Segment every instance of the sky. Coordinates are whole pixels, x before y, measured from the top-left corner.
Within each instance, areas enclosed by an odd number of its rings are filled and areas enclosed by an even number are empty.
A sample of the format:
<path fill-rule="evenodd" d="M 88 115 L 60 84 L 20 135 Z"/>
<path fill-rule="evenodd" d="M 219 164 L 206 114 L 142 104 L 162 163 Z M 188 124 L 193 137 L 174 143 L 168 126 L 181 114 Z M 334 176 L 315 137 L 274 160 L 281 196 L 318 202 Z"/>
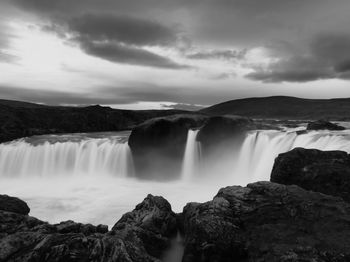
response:
<path fill-rule="evenodd" d="M 350 0 L 344 0 L 73 0 L 0 0 L 0 98 L 27 101 L 52 105 L 68 105 L 79 106 L 97 104 L 129 109 L 168 108 L 195 109 L 233 99 L 279 95 L 284 95 L 308 98 L 329 98 L 350 97 Z"/>

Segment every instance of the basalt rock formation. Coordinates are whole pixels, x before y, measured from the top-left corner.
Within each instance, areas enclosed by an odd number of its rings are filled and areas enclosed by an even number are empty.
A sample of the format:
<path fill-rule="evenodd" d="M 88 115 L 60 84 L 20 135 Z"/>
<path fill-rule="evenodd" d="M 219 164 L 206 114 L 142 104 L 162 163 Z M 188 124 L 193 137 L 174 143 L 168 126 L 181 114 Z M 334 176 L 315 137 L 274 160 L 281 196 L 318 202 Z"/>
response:
<path fill-rule="evenodd" d="M 18 198 L 14 197 L 11 197 L 7 195 L 0 195 L 0 210 L 5 211 L 12 212 L 24 215 L 28 215 L 30 211 L 30 209 L 27 204 L 27 203 Z"/>
<path fill-rule="evenodd" d="M 169 239 L 176 229 L 176 216 L 171 210 L 170 204 L 164 198 L 148 195 L 146 199 L 132 211 L 123 216 L 109 232 L 107 226 L 100 225 L 96 226 L 68 221 L 52 225 L 16 211 L 0 208 L 0 261 L 12 262 L 16 261 L 27 262 L 81 262 L 85 261 L 122 262 L 158 262 L 162 253 L 170 243 Z"/>
<path fill-rule="evenodd" d="M 187 138 L 188 130 L 193 128 L 197 128 L 204 124 L 207 119 L 207 117 L 203 115 L 174 115 L 172 116 L 156 118 L 147 121 L 137 126 L 133 129 L 129 138 L 129 145 L 133 154 L 134 162 L 136 170 L 136 174 L 142 174 L 148 177 L 160 175 L 158 178 L 176 178 L 176 177 L 181 169 L 182 159 L 185 148 Z"/>
<path fill-rule="evenodd" d="M 248 130 L 255 129 L 256 127 L 253 121 L 247 118 L 238 116 L 217 116 L 215 117 L 211 117 L 199 131 L 197 136 L 197 140 L 201 142 L 202 150 L 203 148 L 204 153 L 209 152 L 218 148 L 222 149 L 222 145 L 224 144 L 228 147 L 231 148 L 240 144 L 243 140 L 243 138 Z"/>
<path fill-rule="evenodd" d="M 212 201 L 204 203 L 188 203 L 183 211 L 183 218 L 185 242 L 185 250 L 183 262 L 204 262 L 215 261 L 220 262 L 243 261 L 267 261 L 272 262 L 307 261 L 350 261 L 350 205 L 339 198 L 305 190 L 297 186 L 288 186 L 267 182 L 258 182 L 244 187 L 234 186 L 221 189 Z"/>
<path fill-rule="evenodd" d="M 278 180 L 280 184 L 272 182 L 259 182 L 250 184 L 245 187 L 233 186 L 222 188 L 212 200 L 204 203 L 190 203 L 185 206 L 182 213 L 177 215 L 171 210 L 171 206 L 164 198 L 150 195 L 132 211 L 123 215 L 110 232 L 104 224 L 96 226 L 67 221 L 56 224 L 50 224 L 28 215 L 29 207 L 22 200 L 0 194 L 0 261 L 9 262 L 67 262 L 160 262 L 177 231 L 182 232 L 184 247 L 183 262 L 259 262 L 263 261 L 276 262 L 299 262 L 306 261 L 329 262 L 350 262 L 350 206 L 348 193 L 350 158 L 347 153 L 339 151 L 330 151 L 308 150 L 299 148 L 278 156 L 272 174 L 272 181 Z"/>
<path fill-rule="evenodd" d="M 281 154 L 276 158 L 271 175 L 271 181 L 277 183 L 289 185 L 294 184 L 306 189 L 330 195 L 342 197 L 345 201 L 350 201 L 350 157 L 346 152 L 338 151 L 322 151 L 314 149 L 309 149 L 297 148 L 285 153 Z"/>
<path fill-rule="evenodd" d="M 248 130 L 257 128 L 253 121 L 247 118 L 238 116 L 218 116 L 209 118 L 203 115 L 175 115 L 171 116 L 152 119 L 145 122 L 133 129 L 129 138 L 129 145 L 132 151 L 137 174 L 146 174 L 148 178 L 154 176 L 159 179 L 170 178 L 174 179 L 180 174 L 187 137 L 189 129 L 200 129 L 196 139 L 201 142 L 204 155 L 208 155 L 217 148 L 221 148 L 223 144 L 228 148 L 239 146 Z"/>
<path fill-rule="evenodd" d="M 336 124 L 323 120 L 319 120 L 312 122 L 308 123 L 307 128 L 307 130 L 327 130 L 338 131 L 345 130 L 345 128 Z"/>
<path fill-rule="evenodd" d="M 184 253 L 182 262 L 212 262 L 246 261 L 258 262 L 262 261 L 281 262 L 300 261 L 345 262 L 350 260 L 350 204 L 339 198 L 306 190 L 294 185 L 289 186 L 268 182 L 256 182 L 245 187 L 235 186 L 222 188 L 212 201 L 204 203 L 190 203 L 185 206 L 182 214 L 176 215 L 172 212 L 170 204 L 163 198 L 150 195 L 132 211 L 124 215 L 110 231 L 103 225 L 96 226 L 68 221 L 53 225 L 23 214 L 0 210 L 0 261 L 9 262 L 21 261 L 26 262 L 101 262 L 160 262 L 164 251 L 169 248 L 170 240 L 179 229 L 184 237 Z"/>

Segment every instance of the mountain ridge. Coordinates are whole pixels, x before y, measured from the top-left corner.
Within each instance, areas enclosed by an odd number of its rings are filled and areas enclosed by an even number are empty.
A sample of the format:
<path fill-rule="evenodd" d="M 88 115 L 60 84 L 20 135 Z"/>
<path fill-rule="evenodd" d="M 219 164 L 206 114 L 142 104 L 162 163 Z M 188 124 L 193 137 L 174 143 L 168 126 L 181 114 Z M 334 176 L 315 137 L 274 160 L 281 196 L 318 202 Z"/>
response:
<path fill-rule="evenodd" d="M 199 112 L 211 115 L 217 115 L 232 114 L 245 116 L 253 118 L 274 119 L 279 119 L 286 120 L 284 119 L 307 120 L 323 119 L 334 120 L 350 120 L 350 98 L 313 99 L 293 97 L 289 96 L 271 96 L 269 97 L 256 97 L 231 100 L 208 107 L 199 111 Z"/>

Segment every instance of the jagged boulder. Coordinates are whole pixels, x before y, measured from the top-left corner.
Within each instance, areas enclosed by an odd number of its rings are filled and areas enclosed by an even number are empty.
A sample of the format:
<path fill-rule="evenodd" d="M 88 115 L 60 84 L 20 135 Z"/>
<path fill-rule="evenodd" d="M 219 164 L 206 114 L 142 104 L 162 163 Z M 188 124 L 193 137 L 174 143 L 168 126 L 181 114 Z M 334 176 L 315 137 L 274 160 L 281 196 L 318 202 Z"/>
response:
<path fill-rule="evenodd" d="M 0 210 L 0 261 L 43 262 L 76 262 L 89 261 L 120 262 L 159 262 L 163 251 L 167 248 L 170 242 L 170 238 L 176 229 L 176 216 L 171 210 L 170 204 L 164 198 L 148 195 L 146 199 L 132 211 L 123 216 L 108 233 L 107 226 L 102 225 L 96 226 L 68 221 L 52 225 L 27 215 Z"/>
<path fill-rule="evenodd" d="M 336 124 L 323 120 L 319 120 L 312 122 L 308 123 L 307 128 L 307 130 L 330 130 L 337 131 L 345 130 L 345 127 L 340 126 Z"/>
<path fill-rule="evenodd" d="M 305 189 L 320 192 L 326 194 L 342 197 L 345 201 L 350 201 L 350 157 L 346 152 L 340 151 L 323 151 L 312 149 L 297 148 L 285 153 L 281 154 L 276 158 L 271 175 L 271 181 L 274 182 L 288 185 L 295 184 Z"/>
<path fill-rule="evenodd" d="M 188 130 L 192 128 L 197 128 L 203 124 L 206 121 L 207 117 L 200 115 L 174 115 L 174 116 L 155 118 L 147 121 L 133 129 L 129 138 L 129 145 L 133 154 L 137 175 L 142 177 L 143 176 L 161 178 L 176 178 L 180 173 L 182 160 L 187 138 Z"/>
<path fill-rule="evenodd" d="M 113 226 L 112 230 L 118 233 L 123 232 L 126 236 L 130 232 L 134 232 L 143 244 L 149 254 L 158 257 L 160 257 L 162 253 L 170 244 L 169 239 L 177 233 L 177 221 L 175 213 L 172 212 L 170 204 L 164 198 L 150 195 L 148 195 L 142 203 L 138 204 L 134 210 L 123 215 L 121 219 Z"/>
<path fill-rule="evenodd" d="M 29 214 L 30 210 L 30 209 L 27 204 L 23 201 L 15 197 L 11 197 L 6 195 L 0 195 L 0 210 L 5 211 L 12 212 L 20 214 L 25 215 Z"/>
<path fill-rule="evenodd" d="M 286 261 L 350 261 L 350 205 L 339 198 L 305 190 L 297 186 L 289 186 L 268 182 L 251 183 L 246 187 L 234 186 L 221 189 L 212 201 L 200 204 L 196 203 L 187 204 L 183 211 L 183 223 L 185 239 L 185 251 L 183 262 L 200 262 L 262 261 L 277 262 Z"/>

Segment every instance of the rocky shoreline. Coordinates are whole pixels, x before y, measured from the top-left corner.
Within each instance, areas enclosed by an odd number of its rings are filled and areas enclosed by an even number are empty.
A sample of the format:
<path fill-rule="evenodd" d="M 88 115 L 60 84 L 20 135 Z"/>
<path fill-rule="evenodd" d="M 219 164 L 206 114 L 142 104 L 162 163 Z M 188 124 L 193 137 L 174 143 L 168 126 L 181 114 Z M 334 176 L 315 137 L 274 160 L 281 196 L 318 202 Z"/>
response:
<path fill-rule="evenodd" d="M 173 238 L 180 232 L 183 237 L 184 247 L 183 262 L 230 261 L 334 261 L 350 261 L 350 207 L 347 188 L 349 178 L 350 160 L 348 153 L 337 151 L 321 151 L 298 148 L 279 156 L 276 160 L 270 182 L 255 182 L 244 187 L 238 186 L 230 186 L 219 190 L 212 200 L 204 203 L 188 203 L 180 214 L 174 214 L 168 201 L 159 196 L 148 195 L 134 210 L 125 214 L 110 230 L 104 225 L 96 226 L 67 221 L 56 224 L 51 224 L 29 216 L 29 208 L 25 202 L 17 198 L 0 195 L 0 261 L 53 261 L 57 262 L 76 261 L 118 261 L 123 262 L 140 261 L 161 261 L 165 251 L 170 247 Z"/>

